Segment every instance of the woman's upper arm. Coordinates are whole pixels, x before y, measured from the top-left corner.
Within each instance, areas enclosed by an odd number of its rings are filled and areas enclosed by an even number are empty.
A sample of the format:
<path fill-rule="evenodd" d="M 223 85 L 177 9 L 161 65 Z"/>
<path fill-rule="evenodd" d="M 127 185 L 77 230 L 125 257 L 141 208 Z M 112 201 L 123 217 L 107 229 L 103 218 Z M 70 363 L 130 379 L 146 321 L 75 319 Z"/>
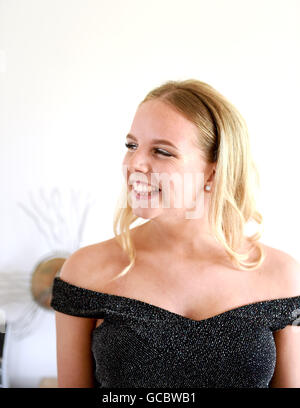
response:
<path fill-rule="evenodd" d="M 300 388 L 300 327 L 291 325 L 287 325 L 284 329 L 274 332 L 274 338 L 276 346 L 276 364 L 274 373 L 269 387 L 284 388 Z"/>
<path fill-rule="evenodd" d="M 92 331 L 95 327 L 97 319 L 84 317 L 79 317 L 63 313 L 55 310 L 56 336 L 57 369 L 58 381 L 58 387 L 67 388 L 89 388 L 94 387 L 94 358 L 91 349 L 91 337 Z M 74 285 L 85 287 L 88 283 L 84 281 L 87 279 L 90 266 L 87 260 L 87 250 L 81 248 L 71 255 L 65 262 L 60 272 L 60 278 Z"/>
<path fill-rule="evenodd" d="M 296 308 L 294 311 L 296 314 L 293 322 L 282 329 L 273 332 L 276 348 L 276 364 L 273 376 L 269 387 L 284 388 L 300 388 L 300 336 L 299 317 L 300 309 Z M 283 265 L 281 265 L 281 271 L 279 284 L 283 287 L 285 291 L 282 295 L 282 297 L 286 297 L 298 296 L 300 293 L 300 265 L 298 261 L 291 257 L 284 254 L 283 259 Z"/>
<path fill-rule="evenodd" d="M 95 326 L 95 319 L 67 315 L 61 312 L 55 311 L 56 327 L 56 341 L 57 363 L 58 387 L 67 388 L 87 388 L 94 387 L 94 367 L 93 357 L 91 349 L 91 332 Z"/>

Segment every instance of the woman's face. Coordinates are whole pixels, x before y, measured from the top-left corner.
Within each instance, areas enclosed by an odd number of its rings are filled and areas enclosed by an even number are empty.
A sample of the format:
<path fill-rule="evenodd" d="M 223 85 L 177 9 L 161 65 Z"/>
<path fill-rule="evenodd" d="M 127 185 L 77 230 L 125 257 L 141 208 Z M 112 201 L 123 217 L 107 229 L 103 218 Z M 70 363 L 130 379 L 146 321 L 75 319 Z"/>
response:
<path fill-rule="evenodd" d="M 196 146 L 196 141 L 199 130 L 195 125 L 178 112 L 171 106 L 159 99 L 145 102 L 137 109 L 129 133 L 126 138 L 127 150 L 123 162 L 123 170 L 128 190 L 128 200 L 134 214 L 145 219 L 151 219 L 162 215 L 166 216 L 192 218 L 186 216 L 195 206 L 195 199 L 202 203 L 204 197 L 203 186 L 212 170 L 212 164 L 207 163 L 203 157 L 201 150 Z M 148 192 L 148 186 L 160 187 L 161 191 Z"/>

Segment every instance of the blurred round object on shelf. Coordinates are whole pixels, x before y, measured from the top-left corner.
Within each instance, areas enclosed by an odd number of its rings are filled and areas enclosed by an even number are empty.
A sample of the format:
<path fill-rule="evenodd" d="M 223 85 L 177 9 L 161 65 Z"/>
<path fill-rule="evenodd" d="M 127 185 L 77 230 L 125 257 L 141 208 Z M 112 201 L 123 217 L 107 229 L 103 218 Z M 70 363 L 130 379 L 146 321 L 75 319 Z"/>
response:
<path fill-rule="evenodd" d="M 37 266 L 34 269 L 31 280 L 31 290 L 33 298 L 39 305 L 47 309 L 52 309 L 50 306 L 52 295 L 52 291 L 53 281 L 56 276 L 59 276 L 60 271 L 67 257 L 66 255 L 64 256 L 52 255 L 54 256 L 49 256 L 45 259 L 39 262 Z"/>

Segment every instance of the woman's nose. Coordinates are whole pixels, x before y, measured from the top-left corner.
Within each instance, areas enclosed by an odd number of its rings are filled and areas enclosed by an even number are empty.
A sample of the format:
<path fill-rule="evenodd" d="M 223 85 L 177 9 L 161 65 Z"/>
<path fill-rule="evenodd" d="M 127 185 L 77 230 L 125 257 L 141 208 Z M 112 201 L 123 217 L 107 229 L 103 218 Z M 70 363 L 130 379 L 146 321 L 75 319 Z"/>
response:
<path fill-rule="evenodd" d="M 130 157 L 128 161 L 127 160 L 128 169 L 130 173 L 135 172 L 139 172 L 146 173 L 149 171 L 150 165 L 147 158 L 146 158 L 145 154 L 137 152 L 133 152 Z"/>

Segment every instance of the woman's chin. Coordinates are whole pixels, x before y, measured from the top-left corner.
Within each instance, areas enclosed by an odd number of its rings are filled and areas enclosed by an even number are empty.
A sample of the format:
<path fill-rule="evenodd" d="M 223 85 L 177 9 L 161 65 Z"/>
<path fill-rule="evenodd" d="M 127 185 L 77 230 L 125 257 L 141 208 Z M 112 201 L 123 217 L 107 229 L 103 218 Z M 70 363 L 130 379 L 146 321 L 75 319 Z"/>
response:
<path fill-rule="evenodd" d="M 147 219 L 151 219 L 156 217 L 161 214 L 161 209 L 159 208 L 143 208 L 139 207 L 135 208 L 132 207 L 132 210 L 133 214 L 141 218 Z"/>

